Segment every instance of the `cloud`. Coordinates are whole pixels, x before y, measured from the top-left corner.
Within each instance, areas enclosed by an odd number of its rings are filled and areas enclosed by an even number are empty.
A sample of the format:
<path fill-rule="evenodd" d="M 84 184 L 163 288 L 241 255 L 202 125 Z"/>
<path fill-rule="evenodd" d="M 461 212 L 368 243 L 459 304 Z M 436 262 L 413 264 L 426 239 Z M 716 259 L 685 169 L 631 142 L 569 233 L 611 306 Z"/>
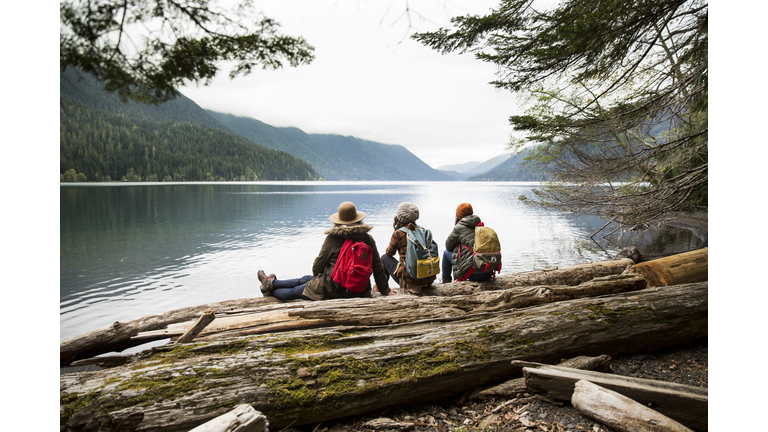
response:
<path fill-rule="evenodd" d="M 487 83 L 495 78 L 494 66 L 475 60 L 471 54 L 441 54 L 406 37 L 415 32 L 433 31 L 450 25 L 450 18 L 458 15 L 487 13 L 498 1 L 429 2 L 419 3 L 401 1 L 381 2 L 309 0 L 305 1 L 269 0 L 254 3 L 269 17 L 279 21 L 283 34 L 303 37 L 316 48 L 316 60 L 310 65 L 271 71 L 256 70 L 252 74 L 230 80 L 224 72 L 208 86 L 186 86 L 181 92 L 204 108 L 254 118 L 274 126 L 295 126 L 309 133 L 336 133 L 389 144 L 401 144 L 433 167 L 471 160 L 485 160 L 504 152 L 511 130 L 507 118 L 516 111 L 514 95 L 494 88 Z"/>

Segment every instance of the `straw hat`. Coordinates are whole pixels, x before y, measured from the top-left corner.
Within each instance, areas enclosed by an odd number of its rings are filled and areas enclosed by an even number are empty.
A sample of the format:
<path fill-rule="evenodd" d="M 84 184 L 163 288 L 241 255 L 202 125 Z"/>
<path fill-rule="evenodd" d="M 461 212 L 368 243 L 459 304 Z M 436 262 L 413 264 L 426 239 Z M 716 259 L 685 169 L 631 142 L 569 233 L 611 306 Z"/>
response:
<path fill-rule="evenodd" d="M 358 211 L 353 203 L 348 201 L 340 204 L 338 208 L 338 212 L 330 216 L 329 219 L 333 222 L 337 224 L 350 224 L 358 222 L 362 220 L 366 215 L 363 211 Z"/>

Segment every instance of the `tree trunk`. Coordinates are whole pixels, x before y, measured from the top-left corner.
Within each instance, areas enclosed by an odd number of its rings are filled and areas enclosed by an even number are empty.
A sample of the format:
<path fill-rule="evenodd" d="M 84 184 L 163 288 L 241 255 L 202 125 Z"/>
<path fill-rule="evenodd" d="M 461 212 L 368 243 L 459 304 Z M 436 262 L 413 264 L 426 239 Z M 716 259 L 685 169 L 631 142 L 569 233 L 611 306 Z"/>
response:
<path fill-rule="evenodd" d="M 645 278 L 648 282 L 649 286 L 668 286 L 686 283 L 700 282 L 708 280 L 708 248 L 705 248 L 697 250 L 641 263 L 634 266 L 634 270 Z"/>
<path fill-rule="evenodd" d="M 147 337 L 148 332 L 165 329 L 169 325 L 197 319 L 206 309 L 213 308 L 218 312 L 217 319 L 230 314 L 222 313 L 258 309 L 263 312 L 272 306 L 280 309 L 291 308 L 306 302 L 298 301 L 283 303 L 273 297 L 257 297 L 245 299 L 231 300 L 189 307 L 115 323 L 110 326 L 86 332 L 60 341 L 60 365 L 67 365 L 73 361 L 115 351 L 119 352 L 155 340 L 160 340 L 169 336 L 155 337 Z M 492 290 L 501 290 L 515 287 L 541 285 L 577 285 L 595 278 L 620 274 L 634 263 L 629 259 L 621 259 L 543 270 L 503 275 L 492 281 L 482 282 L 468 282 L 441 284 L 423 290 L 422 296 L 442 296 L 467 295 Z M 278 325 L 273 331 L 284 331 L 285 327 Z M 141 338 L 133 338 L 140 333 L 146 334 Z M 294 324 L 300 327 L 304 324 Z"/>
<path fill-rule="evenodd" d="M 616 392 L 606 389 L 586 380 L 580 380 L 575 385 L 575 389 L 571 400 L 574 407 L 581 411 L 589 417 L 619 432 L 694 432 L 677 422 L 631 399 Z"/>
<path fill-rule="evenodd" d="M 300 304 L 288 304 L 283 310 L 271 305 L 266 312 L 250 312 L 217 319 L 216 324 L 208 327 L 199 335 L 198 340 L 207 340 L 224 337 L 271 333 L 279 331 L 325 327 L 337 325 L 360 326 L 385 325 L 456 317 L 476 313 L 506 310 L 573 299 L 640 290 L 646 288 L 646 281 L 638 275 L 616 275 L 594 279 L 575 287 L 559 286 L 517 287 L 502 291 L 484 291 L 471 295 L 459 295 L 448 297 L 424 297 L 408 295 L 338 302 L 307 302 Z M 175 337 L 185 332 L 194 323 L 190 321 L 169 326 L 165 329 L 141 333 L 134 338 L 157 339 Z"/>
<path fill-rule="evenodd" d="M 522 393 L 530 392 L 523 376 L 477 392 L 470 396 L 470 399 L 512 398 L 516 397 Z M 610 369 L 610 364 L 611 358 L 607 355 L 602 355 L 596 357 L 580 356 L 560 362 L 556 366 L 585 370 L 601 371 L 606 372 Z"/>
<path fill-rule="evenodd" d="M 239 310 L 271 304 L 281 304 L 279 300 L 273 297 L 258 297 L 235 300 L 231 300 L 184 308 L 171 311 L 142 317 L 122 322 L 117 321 L 110 326 L 86 332 L 60 341 L 60 365 L 66 365 L 75 360 L 87 358 L 114 351 L 121 351 L 147 342 L 131 340 L 131 336 L 136 336 L 139 332 L 166 328 L 169 324 L 197 319 L 207 309 L 212 308 L 219 312 L 224 312 L 230 310 Z"/>
<path fill-rule="evenodd" d="M 491 290 L 504 290 L 516 287 L 546 285 L 554 285 L 575 286 L 597 278 L 621 274 L 636 263 L 628 258 L 623 259 L 609 260 L 563 267 L 501 275 L 490 281 L 478 282 L 466 281 L 458 283 L 439 284 L 423 289 L 421 293 L 422 296 L 442 296 L 465 295 Z"/>
<path fill-rule="evenodd" d="M 579 380 L 586 380 L 621 394 L 645 406 L 650 406 L 660 413 L 697 431 L 706 431 L 708 427 L 708 389 L 699 387 L 661 381 L 620 376 L 611 374 L 545 365 L 527 365 L 520 362 L 515 363 L 520 366 L 524 366 L 523 370 L 528 388 L 541 393 L 552 399 L 570 401 L 574 393 L 574 387 Z"/>
<path fill-rule="evenodd" d="M 73 431 L 90 430 L 161 431 L 188 430 L 246 402 L 265 415 L 274 429 L 320 422 L 369 412 L 400 404 L 417 403 L 458 394 L 481 385 L 512 378 L 522 372 L 510 360 L 522 360 L 548 363 L 579 355 L 616 355 L 662 349 L 706 338 L 708 329 L 708 283 L 701 283 L 638 291 L 629 296 L 617 295 L 572 300 L 518 309 L 486 310 L 455 316 L 395 324 L 346 327 L 341 326 L 164 346 L 134 355 L 129 363 L 112 369 L 60 376 L 60 421 Z M 347 301 L 326 301 L 340 308 L 349 307 Z M 418 313 L 417 301 L 411 312 Z"/>

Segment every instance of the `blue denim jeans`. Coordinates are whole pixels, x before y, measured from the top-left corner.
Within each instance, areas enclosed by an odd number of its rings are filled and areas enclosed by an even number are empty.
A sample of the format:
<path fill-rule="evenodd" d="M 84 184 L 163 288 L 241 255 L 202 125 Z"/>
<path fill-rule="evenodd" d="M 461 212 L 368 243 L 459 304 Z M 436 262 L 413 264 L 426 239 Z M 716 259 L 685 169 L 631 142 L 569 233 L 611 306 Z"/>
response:
<path fill-rule="evenodd" d="M 444 250 L 441 262 L 442 272 L 442 281 L 447 282 L 452 280 L 452 251 L 448 250 Z M 489 272 L 487 273 L 475 273 L 471 274 L 467 280 L 472 281 L 483 281 L 491 279 L 493 272 Z"/>
<path fill-rule="evenodd" d="M 294 279 L 281 280 L 275 279 L 273 282 L 273 290 L 271 294 L 275 297 L 281 300 L 288 300 L 297 299 L 312 300 L 302 294 L 306 286 L 306 283 L 313 279 L 313 275 L 307 275 L 300 278 Z"/>

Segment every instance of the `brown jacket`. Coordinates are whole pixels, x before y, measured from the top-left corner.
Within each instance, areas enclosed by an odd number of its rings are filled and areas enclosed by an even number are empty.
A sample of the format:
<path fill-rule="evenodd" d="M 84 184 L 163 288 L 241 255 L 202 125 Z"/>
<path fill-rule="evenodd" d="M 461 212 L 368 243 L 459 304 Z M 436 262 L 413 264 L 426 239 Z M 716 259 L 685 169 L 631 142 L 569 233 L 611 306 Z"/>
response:
<path fill-rule="evenodd" d="M 407 272 L 405 266 L 406 255 L 408 242 L 406 233 L 398 229 L 396 229 L 393 233 L 389 244 L 385 252 L 388 255 L 393 256 L 397 252 L 399 255 L 399 263 L 395 272 L 395 276 L 401 281 L 401 287 L 404 286 L 402 281 L 407 282 L 408 285 L 424 286 L 432 284 L 435 280 L 437 276 L 431 276 L 426 278 L 418 279 L 412 278 Z M 407 228 L 412 231 L 416 229 L 416 226 L 412 223 L 408 223 Z"/>
<path fill-rule="evenodd" d="M 312 270 L 314 278 L 308 282 L 304 290 L 303 295 L 313 300 L 358 297 L 371 297 L 370 282 L 367 290 L 360 293 L 350 291 L 342 287 L 332 279 L 331 275 L 342 246 L 347 238 L 362 239 L 366 244 L 371 247 L 373 254 L 372 266 L 374 279 L 381 294 L 386 296 L 389 292 L 388 278 L 381 261 L 374 239 L 367 233 L 374 227 L 367 225 L 356 224 L 352 225 L 334 227 L 324 232 L 327 236 L 318 255 L 314 261 Z"/>

